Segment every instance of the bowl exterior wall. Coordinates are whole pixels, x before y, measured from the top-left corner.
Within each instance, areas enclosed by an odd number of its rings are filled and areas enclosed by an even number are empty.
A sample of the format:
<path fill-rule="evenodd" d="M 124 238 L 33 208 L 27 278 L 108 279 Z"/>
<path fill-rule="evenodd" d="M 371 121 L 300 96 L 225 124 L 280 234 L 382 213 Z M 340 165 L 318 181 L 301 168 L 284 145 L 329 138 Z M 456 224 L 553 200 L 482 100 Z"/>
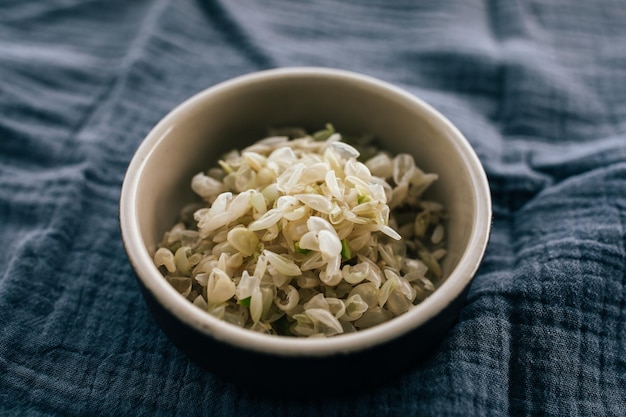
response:
<path fill-rule="evenodd" d="M 323 357 L 309 356 L 286 356 L 279 353 L 263 353 L 222 342 L 199 331 L 167 310 L 138 279 L 144 299 L 155 321 L 174 345 L 198 365 L 225 380 L 276 395 L 304 395 L 324 389 L 324 393 L 344 392 L 352 390 L 370 389 L 381 383 L 410 371 L 413 367 L 429 358 L 458 318 L 467 293 L 467 288 L 445 308 L 425 323 L 400 337 L 371 348 L 348 354 L 337 354 Z"/>

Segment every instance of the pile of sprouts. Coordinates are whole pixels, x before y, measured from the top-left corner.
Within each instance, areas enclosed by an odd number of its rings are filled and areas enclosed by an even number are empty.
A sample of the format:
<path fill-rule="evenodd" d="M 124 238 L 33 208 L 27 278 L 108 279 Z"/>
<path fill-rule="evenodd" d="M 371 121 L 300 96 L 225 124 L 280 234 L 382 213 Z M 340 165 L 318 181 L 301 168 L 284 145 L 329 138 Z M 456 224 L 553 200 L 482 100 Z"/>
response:
<path fill-rule="evenodd" d="M 190 188 L 203 199 L 203 204 L 190 204 L 182 210 L 179 223 L 166 233 L 154 256 L 155 264 L 174 288 L 197 307 L 218 318 L 241 327 L 273 335 L 309 337 L 326 337 L 353 332 L 380 324 L 406 312 L 431 294 L 442 277 L 440 261 L 445 255 L 444 209 L 441 204 L 422 199 L 422 195 L 438 176 L 420 171 L 411 155 L 403 153 L 394 156 L 378 149 L 370 141 L 360 140 L 349 144 L 328 124 L 325 129 L 310 135 L 300 129 L 282 129 L 240 151 L 234 150 L 222 157 L 218 166 L 194 176 Z"/>

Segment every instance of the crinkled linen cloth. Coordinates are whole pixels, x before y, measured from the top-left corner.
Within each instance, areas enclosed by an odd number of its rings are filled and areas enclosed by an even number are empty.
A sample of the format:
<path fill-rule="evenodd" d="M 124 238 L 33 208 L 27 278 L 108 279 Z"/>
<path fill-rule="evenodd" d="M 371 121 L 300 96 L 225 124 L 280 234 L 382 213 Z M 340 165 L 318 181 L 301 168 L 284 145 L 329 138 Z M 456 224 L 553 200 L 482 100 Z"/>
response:
<path fill-rule="evenodd" d="M 114 416 L 133 415 L 296 416 L 383 415 L 466 416 L 625 416 L 626 412 L 626 3 L 618 1 L 420 1 L 156 0 L 0 0 L 0 381 L 0 416 Z M 175 105 L 202 89 L 238 75 L 264 69 L 297 65 L 322 66 L 352 70 L 381 78 L 425 99 L 455 123 L 473 145 L 485 168 L 492 189 L 494 213 L 492 237 L 482 265 L 473 282 L 459 320 L 432 355 L 396 379 L 354 394 L 328 393 L 322 384 L 306 398 L 294 399 L 232 385 L 195 365 L 167 340 L 148 313 L 121 242 L 117 213 L 121 183 L 131 156 L 149 129 Z M 303 376 L 292 370 L 279 370 L 296 385 Z M 349 370 L 329 370 L 328 378 L 343 378 Z"/>

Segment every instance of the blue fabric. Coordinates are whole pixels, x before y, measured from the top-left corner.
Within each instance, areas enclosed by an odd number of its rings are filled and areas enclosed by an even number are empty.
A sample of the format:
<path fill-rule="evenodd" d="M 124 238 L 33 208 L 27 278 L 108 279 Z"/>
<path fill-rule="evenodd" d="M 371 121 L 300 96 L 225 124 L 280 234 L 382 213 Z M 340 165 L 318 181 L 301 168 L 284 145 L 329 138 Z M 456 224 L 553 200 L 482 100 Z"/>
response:
<path fill-rule="evenodd" d="M 118 416 L 125 415 L 304 416 L 381 415 L 468 416 L 475 415 L 626 416 L 626 4 L 620 1 L 510 0 L 418 1 L 162 0 L 5 0 L 0 2 L 0 371 L 0 415 Z M 452 120 L 467 136 L 487 170 L 494 201 L 493 234 L 484 262 L 472 285 L 461 317 L 432 357 L 399 378 L 361 393 L 326 396 L 322 387 L 307 400 L 273 397 L 226 383 L 192 363 L 169 342 L 154 323 L 143 302 L 121 243 L 117 215 L 120 186 L 130 158 L 147 131 L 170 109 L 193 93 L 233 76 L 267 68 L 295 65 L 316 65 L 354 70 L 387 80 L 425 99 Z"/>

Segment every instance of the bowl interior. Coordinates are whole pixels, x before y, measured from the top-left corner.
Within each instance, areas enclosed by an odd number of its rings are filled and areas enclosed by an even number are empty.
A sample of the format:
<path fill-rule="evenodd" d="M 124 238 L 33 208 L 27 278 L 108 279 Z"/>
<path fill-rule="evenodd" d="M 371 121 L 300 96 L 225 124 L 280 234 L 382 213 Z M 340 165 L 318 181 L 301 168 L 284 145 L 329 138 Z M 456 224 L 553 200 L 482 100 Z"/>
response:
<path fill-rule="evenodd" d="M 331 122 L 339 132 L 375 135 L 380 146 L 394 153 L 405 152 L 412 154 L 421 170 L 439 174 L 439 178 L 428 192 L 427 197 L 444 204 L 449 214 L 447 225 L 448 254 L 442 264 L 445 275 L 462 281 L 465 286 L 475 271 L 485 245 L 489 218 L 489 197 L 484 174 L 474 153 L 458 131 L 444 118 L 427 105 L 400 90 L 373 79 L 337 71 L 303 71 L 271 71 L 230 81 L 196 95 L 173 111 L 147 136 L 136 157 L 141 159 L 131 174 L 136 176 L 129 192 L 135 194 L 135 205 L 129 210 L 130 222 L 136 222 L 144 252 L 151 257 L 164 233 L 176 222 L 181 208 L 186 204 L 197 199 L 189 189 L 192 175 L 214 166 L 222 154 L 233 149 L 244 147 L 264 137 L 269 127 L 298 126 L 314 131 Z M 476 252 L 463 271 L 455 271 L 469 248 Z M 157 268 L 147 271 L 139 271 L 139 275 L 158 276 Z M 482 246 L 471 249 L 472 243 L 478 235 Z"/>

